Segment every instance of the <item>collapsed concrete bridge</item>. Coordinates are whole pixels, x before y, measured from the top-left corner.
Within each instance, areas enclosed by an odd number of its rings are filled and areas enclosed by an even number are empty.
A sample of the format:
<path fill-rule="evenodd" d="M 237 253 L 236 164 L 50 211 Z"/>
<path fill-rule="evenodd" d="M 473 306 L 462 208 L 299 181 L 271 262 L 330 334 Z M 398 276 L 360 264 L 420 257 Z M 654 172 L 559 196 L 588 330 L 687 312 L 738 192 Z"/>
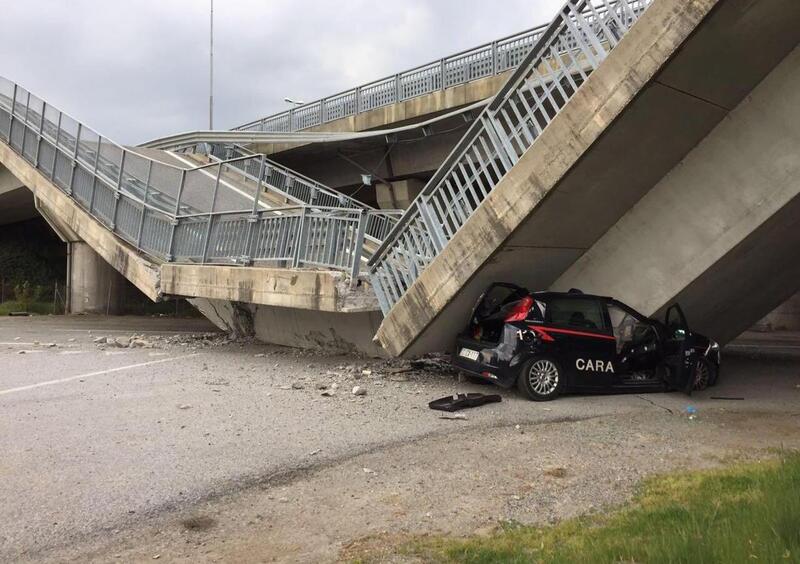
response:
<path fill-rule="evenodd" d="M 656 314 L 675 298 L 683 303 L 693 325 L 723 342 L 737 335 L 798 290 L 795 222 L 797 214 L 800 77 L 800 6 L 789 0 L 610 0 L 595 6 L 585 1 L 568 2 L 549 26 L 539 27 L 511 65 L 499 66 L 497 45 L 488 50 L 490 63 L 471 81 L 449 84 L 445 60 L 427 92 L 412 89 L 399 74 L 393 89 L 376 108 L 353 107 L 351 117 L 338 117 L 328 99 L 280 119 L 267 118 L 233 132 L 174 143 L 182 151 L 118 147 L 8 80 L 0 84 L 0 162 L 34 194 L 37 206 L 61 235 L 75 244 L 85 269 L 94 253 L 109 265 L 151 297 L 186 296 L 217 324 L 253 332 L 266 341 L 303 346 L 332 346 L 375 354 L 412 355 L 449 348 L 481 289 L 498 278 L 536 288 L 578 288 L 622 297 L 645 314 Z M 404 214 L 374 209 L 271 159 L 296 151 L 293 163 L 316 167 L 315 148 L 356 141 L 293 131 L 384 128 L 357 141 L 390 136 L 385 127 L 430 127 L 424 116 L 466 123 L 462 137 L 440 147 L 442 162 L 429 178 Z M 252 135 L 269 132 L 270 123 L 284 138 L 261 144 Z M 472 103 L 500 89 L 487 105 Z"/>

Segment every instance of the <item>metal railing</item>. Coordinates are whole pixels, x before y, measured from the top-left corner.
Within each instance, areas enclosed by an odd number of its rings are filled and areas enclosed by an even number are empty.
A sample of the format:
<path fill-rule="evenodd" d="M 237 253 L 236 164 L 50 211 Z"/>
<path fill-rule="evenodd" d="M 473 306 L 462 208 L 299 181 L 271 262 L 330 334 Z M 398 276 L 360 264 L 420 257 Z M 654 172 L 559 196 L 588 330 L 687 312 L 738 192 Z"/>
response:
<path fill-rule="evenodd" d="M 381 107 L 480 79 L 501 74 L 518 66 L 547 29 L 545 24 L 441 59 L 295 108 L 236 127 L 235 130 L 282 132 L 295 132 Z"/>
<path fill-rule="evenodd" d="M 353 209 L 363 209 L 369 212 L 366 233 L 366 237 L 376 243 L 380 243 L 391 230 L 405 211 L 376 209 L 362 202 L 334 190 L 314 180 L 266 158 L 263 180 L 266 184 L 266 188 L 299 205 L 334 207 Z M 214 160 L 223 161 L 256 155 L 251 151 L 236 144 L 212 144 L 206 143 L 204 147 L 193 147 L 194 152 L 205 152 Z M 258 168 L 252 160 L 238 160 L 232 165 L 239 169 L 245 183 L 257 181 Z"/>
<path fill-rule="evenodd" d="M 288 267 L 313 266 L 340 269 L 348 272 L 356 280 L 363 260 L 365 232 L 376 214 L 369 210 L 316 205 L 268 209 L 260 200 L 266 181 L 266 158 L 262 155 L 245 156 L 187 169 L 156 160 L 116 144 L 7 79 L 0 77 L 0 139 L 108 229 L 156 260 L 235 264 L 266 262 Z M 243 192 L 241 185 L 226 180 L 232 175 L 240 174 L 243 169 L 255 172 L 252 193 Z"/>
<path fill-rule="evenodd" d="M 596 5 L 586 0 L 573 0 L 567 2 L 554 19 L 541 34 L 534 48 L 463 137 L 371 259 L 370 276 L 383 312 L 387 313 L 474 212 L 499 182 L 512 168 L 575 93 L 593 70 L 597 68 L 653 0 L 604 0 Z"/>

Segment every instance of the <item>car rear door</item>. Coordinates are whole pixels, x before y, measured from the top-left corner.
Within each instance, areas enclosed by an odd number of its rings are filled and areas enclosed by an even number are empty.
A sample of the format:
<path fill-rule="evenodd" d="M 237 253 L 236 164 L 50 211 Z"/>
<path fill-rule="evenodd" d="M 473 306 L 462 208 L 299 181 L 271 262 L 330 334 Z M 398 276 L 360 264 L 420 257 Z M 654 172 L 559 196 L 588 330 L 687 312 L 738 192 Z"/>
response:
<path fill-rule="evenodd" d="M 605 305 L 600 299 L 588 296 L 554 296 L 548 298 L 545 316 L 545 325 L 539 329 L 555 341 L 553 349 L 558 351 L 559 360 L 567 373 L 570 385 L 578 388 L 605 389 L 611 385 L 614 372 L 615 340 L 607 323 Z"/>
<path fill-rule="evenodd" d="M 668 369 L 666 377 L 669 385 L 674 389 L 691 395 L 694 384 L 694 377 L 697 359 L 686 318 L 680 306 L 676 303 L 669 307 L 665 315 L 666 334 L 663 338 L 664 362 Z"/>

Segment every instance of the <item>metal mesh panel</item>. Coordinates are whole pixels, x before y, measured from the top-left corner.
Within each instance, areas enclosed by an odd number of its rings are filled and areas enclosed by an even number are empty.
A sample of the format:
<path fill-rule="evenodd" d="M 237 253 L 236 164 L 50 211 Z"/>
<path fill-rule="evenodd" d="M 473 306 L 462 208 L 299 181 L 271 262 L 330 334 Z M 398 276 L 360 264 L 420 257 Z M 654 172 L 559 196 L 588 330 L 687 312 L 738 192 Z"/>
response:
<path fill-rule="evenodd" d="M 192 218 L 182 219 L 176 227 L 173 246 L 176 259 L 181 260 L 200 261 L 203 257 L 203 247 L 210 218 L 206 217 Z"/>
<path fill-rule="evenodd" d="M 104 182 L 97 180 L 95 184 L 95 188 L 94 197 L 92 205 L 92 212 L 107 225 L 112 225 L 114 218 L 114 211 L 116 200 L 115 195 L 115 190 L 111 187 L 107 186 Z"/>
<path fill-rule="evenodd" d="M 12 122 L 11 127 L 11 134 L 10 143 L 13 148 L 21 153 L 24 140 L 25 131 L 25 127 L 23 122 L 15 118 Z"/>
<path fill-rule="evenodd" d="M 25 121 L 26 117 L 27 105 L 29 92 L 20 86 L 17 86 L 16 93 L 14 99 L 13 114 L 21 120 Z"/>
<path fill-rule="evenodd" d="M 138 234 L 142 216 L 142 204 L 134 201 L 128 198 L 120 198 L 118 206 L 116 220 L 116 231 L 125 238 L 135 244 L 138 242 Z"/>
<path fill-rule="evenodd" d="M 14 90 L 14 83 L 0 77 L 0 110 L 4 110 L 10 114 L 12 109 Z"/>
<path fill-rule="evenodd" d="M 400 79 L 401 83 L 401 98 L 403 100 L 422 95 L 433 91 L 441 89 L 441 66 L 438 62 L 435 66 L 431 66 L 411 72 L 403 74 Z"/>
<path fill-rule="evenodd" d="M 300 130 L 315 126 L 322 123 L 321 116 L 321 107 L 319 102 L 303 106 L 291 112 L 292 116 L 292 130 Z"/>
<path fill-rule="evenodd" d="M 55 155 L 55 150 L 53 146 L 49 141 L 42 139 L 39 151 L 38 168 L 44 172 L 48 176 L 52 175 Z"/>
<path fill-rule="evenodd" d="M 169 218 L 157 212 L 147 209 L 141 236 L 141 247 L 145 250 L 157 256 L 166 256 L 169 252 L 170 235 L 172 227 L 172 223 Z"/>
<path fill-rule="evenodd" d="M 44 125 L 42 131 L 43 137 L 55 143 L 57 140 L 57 134 L 60 112 L 55 108 L 49 105 L 47 105 L 44 110 Z"/>
<path fill-rule="evenodd" d="M 249 223 L 248 216 L 242 215 L 233 215 L 231 216 L 215 216 L 215 220 L 212 222 L 208 252 L 208 259 L 212 261 L 221 261 L 228 262 L 235 258 L 243 255 L 245 250 L 243 244 L 246 238 Z"/>
<path fill-rule="evenodd" d="M 8 141 L 9 137 L 10 119 L 10 111 L 0 108 L 0 139 Z"/>
<path fill-rule="evenodd" d="M 90 172 L 81 166 L 74 167 L 74 176 L 71 188 L 73 197 L 86 208 L 89 209 L 90 207 L 95 179 Z M 66 183 L 69 183 L 69 177 L 67 177 Z M 59 170 L 57 166 L 57 174 Z"/>
<path fill-rule="evenodd" d="M 62 114 L 60 128 L 58 134 L 58 146 L 65 152 L 70 155 L 74 154 L 78 131 L 79 126 L 77 121 L 65 114 Z"/>
<path fill-rule="evenodd" d="M 99 135 L 89 128 L 83 127 L 82 126 L 78 140 L 78 152 L 77 157 L 79 161 L 88 167 L 93 169 L 98 153 L 100 143 L 100 139 Z"/>
<path fill-rule="evenodd" d="M 354 91 L 346 93 L 329 98 L 324 101 L 324 121 L 327 122 L 356 114 L 356 96 Z"/>
<path fill-rule="evenodd" d="M 123 168 L 122 180 L 120 184 L 120 189 L 124 194 L 128 194 L 139 200 L 144 200 L 145 196 L 145 188 L 147 184 L 148 171 L 151 161 L 135 153 L 128 151 L 125 156 Z"/>
<path fill-rule="evenodd" d="M 65 191 L 70 191 L 70 184 L 72 169 L 72 162 L 70 158 L 64 155 L 61 151 L 56 151 L 55 172 L 53 179 L 56 185 Z"/>
<path fill-rule="evenodd" d="M 391 78 L 365 86 L 360 89 L 359 111 L 366 111 L 396 102 L 396 86 L 395 79 Z"/>
<path fill-rule="evenodd" d="M 253 256 L 254 260 L 269 261 L 289 261 L 293 259 L 295 250 L 294 243 L 298 236 L 298 231 L 300 224 L 300 216 L 269 216 L 261 218 L 258 222 Z"/>

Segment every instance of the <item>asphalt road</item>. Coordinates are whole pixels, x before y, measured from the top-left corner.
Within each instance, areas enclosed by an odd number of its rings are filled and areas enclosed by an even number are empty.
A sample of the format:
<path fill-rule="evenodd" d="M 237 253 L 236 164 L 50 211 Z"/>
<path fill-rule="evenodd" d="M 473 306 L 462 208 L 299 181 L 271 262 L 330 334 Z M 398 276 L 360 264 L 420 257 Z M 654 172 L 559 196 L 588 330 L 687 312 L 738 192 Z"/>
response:
<path fill-rule="evenodd" d="M 452 375 L 437 371 L 396 373 L 382 361 L 317 355 L 266 345 L 209 342 L 192 338 L 189 333 L 209 330 L 204 321 L 132 318 L 100 319 L 88 318 L 0 318 L 0 510 L 0 561 L 36 559 L 97 535 L 113 535 L 144 520 L 253 487 L 278 473 L 327 464 L 381 448 L 451 432 L 454 424 L 476 433 L 503 426 L 656 410 L 680 414 L 691 404 L 701 413 L 707 408 L 783 413 L 797 411 L 800 404 L 800 341 L 790 335 L 780 341 L 780 350 L 770 350 L 770 342 L 760 338 L 726 352 L 720 386 L 689 398 L 680 394 L 565 397 L 544 405 L 525 401 L 514 392 L 502 392 L 504 402 L 469 412 L 467 421 L 448 421 L 426 408 L 430 400 L 460 391 L 488 391 L 483 387 L 458 383 Z M 119 348 L 93 343 L 98 336 L 126 337 L 141 333 L 155 348 Z M 339 385 L 331 397 L 323 397 L 321 387 L 335 384 Z M 350 392 L 355 384 L 366 388 L 367 395 L 356 397 Z M 745 400 L 711 400 L 711 396 L 741 397 Z"/>

